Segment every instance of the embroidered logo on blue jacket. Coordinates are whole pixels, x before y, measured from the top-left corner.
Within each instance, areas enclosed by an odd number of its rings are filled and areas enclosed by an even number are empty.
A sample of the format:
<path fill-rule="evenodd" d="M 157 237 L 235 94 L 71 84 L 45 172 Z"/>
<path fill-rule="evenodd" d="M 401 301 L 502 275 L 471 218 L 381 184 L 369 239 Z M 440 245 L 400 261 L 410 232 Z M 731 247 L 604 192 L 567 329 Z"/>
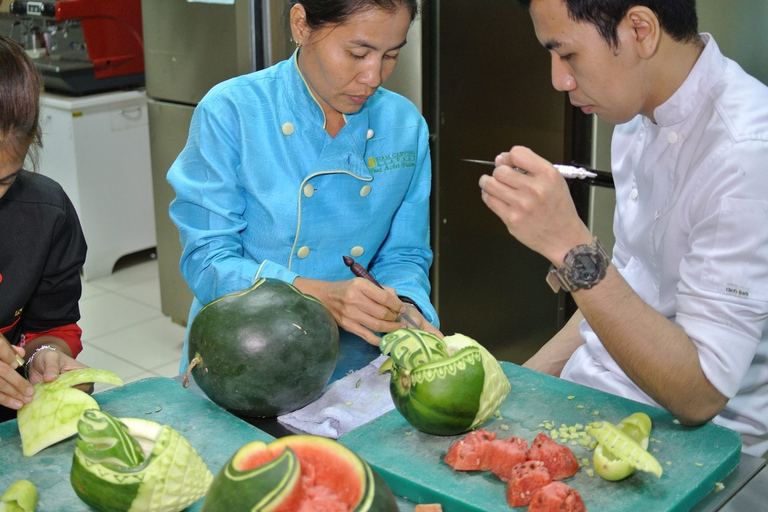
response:
<path fill-rule="evenodd" d="M 411 168 L 416 166 L 416 151 L 405 151 L 382 156 L 372 157 L 368 157 L 368 167 L 372 173 L 376 173 L 406 168 Z"/>

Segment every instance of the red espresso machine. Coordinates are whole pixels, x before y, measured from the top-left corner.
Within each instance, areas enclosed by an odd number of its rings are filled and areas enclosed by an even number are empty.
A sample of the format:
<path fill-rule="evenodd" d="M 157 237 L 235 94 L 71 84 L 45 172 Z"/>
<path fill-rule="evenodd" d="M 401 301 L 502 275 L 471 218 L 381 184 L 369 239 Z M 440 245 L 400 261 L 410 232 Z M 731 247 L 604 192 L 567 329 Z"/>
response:
<path fill-rule="evenodd" d="M 81 95 L 118 89 L 144 86 L 144 59 L 142 25 L 141 0 L 80 0 L 34 1 L 13 1 L 8 8 L 11 13 L 21 18 L 41 22 L 45 27 L 47 54 L 34 60 L 43 77 L 46 90 L 75 95 Z"/>

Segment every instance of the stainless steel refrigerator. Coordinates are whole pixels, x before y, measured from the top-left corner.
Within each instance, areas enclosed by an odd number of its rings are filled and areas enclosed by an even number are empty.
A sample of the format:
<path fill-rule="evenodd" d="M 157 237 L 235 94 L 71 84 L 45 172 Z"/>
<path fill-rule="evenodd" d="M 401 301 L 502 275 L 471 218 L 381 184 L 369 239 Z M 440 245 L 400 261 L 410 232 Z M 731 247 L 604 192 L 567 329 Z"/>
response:
<path fill-rule="evenodd" d="M 149 126 L 157 236 L 157 247 L 162 311 L 177 323 L 186 324 L 192 295 L 179 270 L 181 250 L 178 231 L 168 216 L 168 207 L 175 194 L 165 178 L 166 173 L 186 142 L 190 121 L 196 104 L 212 86 L 229 78 L 269 66 L 289 56 L 292 51 L 284 8 L 288 3 L 283 0 L 235 0 L 233 4 L 190 2 L 186 0 L 142 0 L 146 85 L 149 98 Z"/>

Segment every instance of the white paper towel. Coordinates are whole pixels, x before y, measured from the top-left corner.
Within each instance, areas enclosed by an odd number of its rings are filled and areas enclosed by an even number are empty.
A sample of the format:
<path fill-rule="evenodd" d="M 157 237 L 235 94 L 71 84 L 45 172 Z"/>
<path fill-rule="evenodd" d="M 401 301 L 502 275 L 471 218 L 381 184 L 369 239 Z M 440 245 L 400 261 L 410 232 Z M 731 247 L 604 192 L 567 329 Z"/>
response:
<path fill-rule="evenodd" d="M 279 422 L 308 433 L 336 439 L 343 434 L 384 414 L 395 408 L 389 390 L 390 373 L 379 375 L 378 369 L 388 356 L 382 355 L 363 368 L 349 374 L 330 385 L 320 398 L 301 409 L 278 417 Z"/>

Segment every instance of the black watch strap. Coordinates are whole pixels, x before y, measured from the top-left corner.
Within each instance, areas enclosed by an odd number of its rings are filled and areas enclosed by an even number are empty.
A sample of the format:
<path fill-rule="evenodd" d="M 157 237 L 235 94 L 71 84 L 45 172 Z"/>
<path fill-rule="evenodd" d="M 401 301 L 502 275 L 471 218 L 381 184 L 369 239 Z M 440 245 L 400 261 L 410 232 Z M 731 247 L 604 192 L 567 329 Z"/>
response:
<path fill-rule="evenodd" d="M 414 306 L 419 312 L 423 314 L 420 307 L 413 300 L 406 296 L 404 296 L 398 295 L 398 297 L 401 301 L 401 302 Z"/>

